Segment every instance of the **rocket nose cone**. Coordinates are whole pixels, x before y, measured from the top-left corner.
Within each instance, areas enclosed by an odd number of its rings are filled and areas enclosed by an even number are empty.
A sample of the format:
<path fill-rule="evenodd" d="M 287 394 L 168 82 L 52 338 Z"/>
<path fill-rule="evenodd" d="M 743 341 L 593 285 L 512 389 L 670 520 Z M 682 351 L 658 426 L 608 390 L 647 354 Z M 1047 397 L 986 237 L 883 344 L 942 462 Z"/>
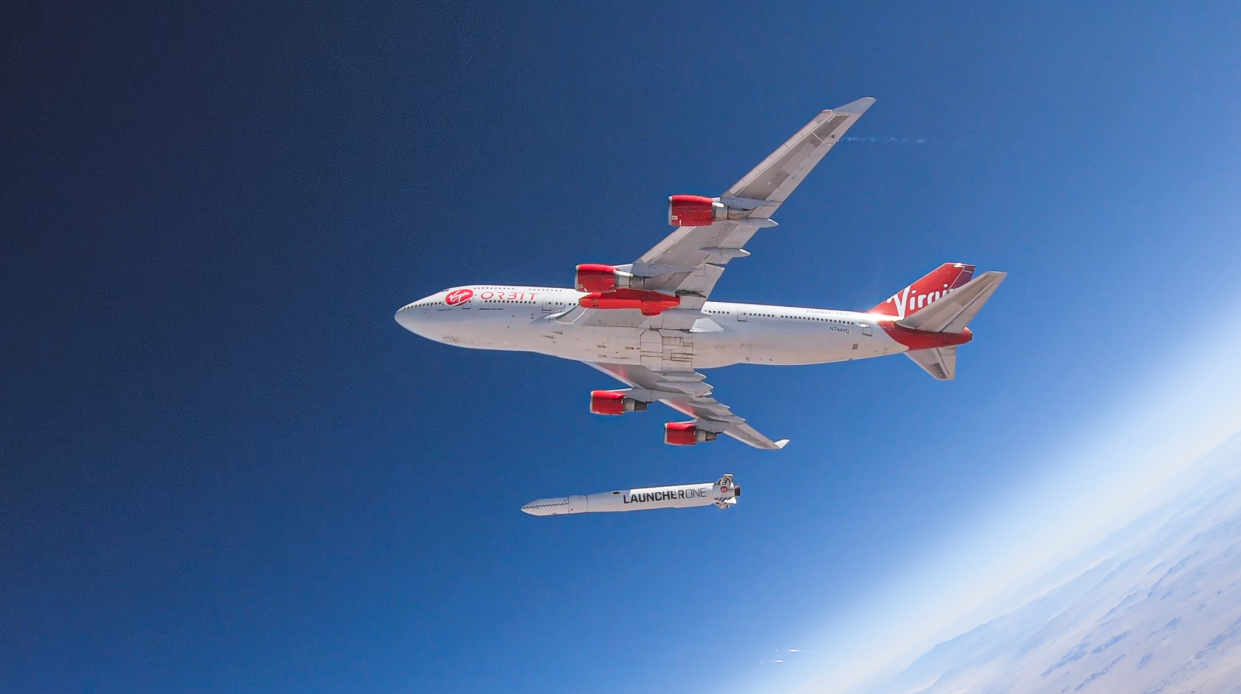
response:
<path fill-rule="evenodd" d="M 529 515 L 536 516 L 542 516 L 551 515 L 551 511 L 548 507 L 545 499 L 538 499 L 530 502 L 522 506 L 521 511 Z"/>
<path fill-rule="evenodd" d="M 547 516 L 568 513 L 568 502 L 567 498 L 546 498 L 532 501 L 521 507 L 522 512 L 535 516 Z"/>

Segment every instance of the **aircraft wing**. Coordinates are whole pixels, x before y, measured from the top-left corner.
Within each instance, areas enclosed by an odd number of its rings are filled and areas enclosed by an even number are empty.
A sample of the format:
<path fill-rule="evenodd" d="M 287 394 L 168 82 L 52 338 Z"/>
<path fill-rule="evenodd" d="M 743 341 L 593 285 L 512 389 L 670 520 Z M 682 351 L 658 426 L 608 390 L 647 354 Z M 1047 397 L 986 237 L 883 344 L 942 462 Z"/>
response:
<path fill-rule="evenodd" d="M 873 103 L 875 99 L 867 97 L 837 108 L 823 111 L 721 196 L 719 201 L 735 211 L 729 218 L 706 226 L 680 227 L 632 264 L 632 273 L 645 278 L 642 288 L 681 296 L 682 309 L 700 309 L 731 259 L 750 255 L 742 248 L 758 229 L 775 225 L 769 219 L 824 156 Z"/>
<path fill-rule="evenodd" d="M 789 439 L 772 440 L 756 430 L 711 395 L 713 387 L 705 381 L 705 375 L 695 371 L 655 371 L 643 366 L 620 364 L 585 362 L 591 366 L 612 376 L 633 388 L 630 395 L 643 400 L 657 400 L 680 412 L 693 418 L 700 429 L 725 434 L 756 448 L 774 450 L 782 449 Z"/>

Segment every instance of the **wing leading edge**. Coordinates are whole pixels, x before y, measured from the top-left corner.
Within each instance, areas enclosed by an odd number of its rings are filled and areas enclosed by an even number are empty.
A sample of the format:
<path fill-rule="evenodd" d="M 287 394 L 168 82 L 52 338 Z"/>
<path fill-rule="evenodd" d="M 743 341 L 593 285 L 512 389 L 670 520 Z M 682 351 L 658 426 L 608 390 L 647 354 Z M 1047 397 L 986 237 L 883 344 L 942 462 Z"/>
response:
<path fill-rule="evenodd" d="M 631 387 L 630 396 L 640 400 L 660 401 L 677 411 L 694 418 L 696 425 L 703 430 L 724 434 L 756 448 L 770 450 L 780 450 L 788 443 L 788 439 L 772 440 L 746 423 L 745 419 L 733 414 L 730 408 L 717 400 L 711 394 L 713 387 L 705 381 L 705 375 L 695 371 L 656 371 L 637 365 L 585 362 L 591 366 L 610 375 Z"/>

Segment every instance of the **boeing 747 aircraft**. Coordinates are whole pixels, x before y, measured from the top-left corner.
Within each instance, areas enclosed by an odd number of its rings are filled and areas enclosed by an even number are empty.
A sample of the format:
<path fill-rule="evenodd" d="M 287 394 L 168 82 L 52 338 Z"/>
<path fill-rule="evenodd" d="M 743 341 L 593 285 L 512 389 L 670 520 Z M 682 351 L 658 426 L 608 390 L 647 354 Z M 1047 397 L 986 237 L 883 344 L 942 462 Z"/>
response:
<path fill-rule="evenodd" d="M 577 265 L 575 288 L 483 285 L 452 287 L 404 306 L 396 314 L 397 323 L 422 337 L 456 346 L 479 349 L 529 351 L 584 362 L 626 384 L 628 388 L 591 392 L 590 412 L 613 416 L 644 409 L 657 400 L 693 419 L 665 424 L 665 443 L 693 446 L 724 434 L 760 449 L 782 449 L 789 440 L 767 438 L 713 396 L 713 389 L 699 370 L 738 364 L 807 365 L 904 353 L 937 380 L 954 379 L 957 347 L 973 339 L 968 324 L 1006 276 L 989 271 L 974 278 L 974 265 L 946 263 L 867 312 L 716 302 L 708 298 L 730 261 L 751 255 L 743 247 L 758 230 L 777 226 L 771 216 L 826 154 L 874 102 L 868 97 L 820 114 L 719 198 L 676 194 L 669 199 L 669 223 L 677 229 L 630 265 Z"/>

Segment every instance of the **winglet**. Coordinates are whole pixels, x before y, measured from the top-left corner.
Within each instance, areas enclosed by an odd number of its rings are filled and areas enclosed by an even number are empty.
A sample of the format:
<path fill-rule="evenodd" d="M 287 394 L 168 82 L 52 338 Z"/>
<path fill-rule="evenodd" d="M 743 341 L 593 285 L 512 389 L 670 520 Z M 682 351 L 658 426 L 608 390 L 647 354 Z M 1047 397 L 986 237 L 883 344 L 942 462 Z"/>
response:
<path fill-rule="evenodd" d="M 856 114 L 860 115 L 865 113 L 874 103 L 875 99 L 871 97 L 865 97 L 845 105 L 832 109 L 835 113 L 842 114 Z"/>
<path fill-rule="evenodd" d="M 782 449 L 788 444 L 790 440 L 786 438 L 787 439 L 781 439 L 774 442 L 777 449 Z"/>

